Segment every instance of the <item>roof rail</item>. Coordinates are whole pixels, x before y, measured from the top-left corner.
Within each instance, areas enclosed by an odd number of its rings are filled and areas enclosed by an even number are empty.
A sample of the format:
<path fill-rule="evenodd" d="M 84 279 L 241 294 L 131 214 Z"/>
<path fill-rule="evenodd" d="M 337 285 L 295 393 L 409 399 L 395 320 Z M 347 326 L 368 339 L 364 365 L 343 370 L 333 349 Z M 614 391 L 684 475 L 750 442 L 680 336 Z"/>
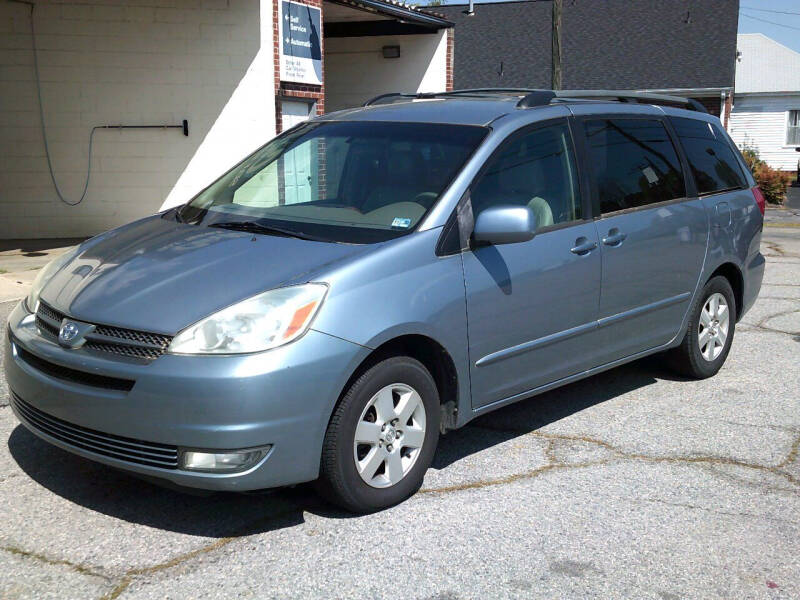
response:
<path fill-rule="evenodd" d="M 439 92 L 402 93 L 400 92 L 381 94 L 366 101 L 363 106 L 368 106 L 385 103 L 386 101 L 399 98 L 422 99 L 426 99 L 442 97 L 463 96 L 488 96 L 496 94 L 518 95 L 529 94 L 538 90 L 527 88 L 468 88 L 456 90 Z"/>
<path fill-rule="evenodd" d="M 623 102 L 637 102 L 661 105 L 677 105 L 686 109 L 705 113 L 709 112 L 700 102 L 691 98 L 631 90 L 558 90 L 519 88 L 471 88 L 443 92 L 391 93 L 379 95 L 365 102 L 363 107 L 387 103 L 399 98 L 416 99 L 423 99 L 457 97 L 484 97 L 499 94 L 522 96 L 517 105 L 518 109 L 549 105 L 555 101 L 586 100 L 603 100 Z"/>
<path fill-rule="evenodd" d="M 403 97 L 412 97 L 416 96 L 411 94 L 395 93 L 386 93 L 374 97 L 366 101 L 362 106 L 366 107 L 377 104 L 382 104 L 385 100 Z"/>
<path fill-rule="evenodd" d="M 641 102 L 653 104 L 664 104 L 669 105 L 676 104 L 690 110 L 707 113 L 706 109 L 698 100 L 677 96 L 637 91 L 621 90 L 535 90 L 524 97 L 516 104 L 520 108 L 527 108 L 549 104 L 555 99 L 566 101 L 573 99 L 590 100 L 615 100 L 621 102 Z"/>

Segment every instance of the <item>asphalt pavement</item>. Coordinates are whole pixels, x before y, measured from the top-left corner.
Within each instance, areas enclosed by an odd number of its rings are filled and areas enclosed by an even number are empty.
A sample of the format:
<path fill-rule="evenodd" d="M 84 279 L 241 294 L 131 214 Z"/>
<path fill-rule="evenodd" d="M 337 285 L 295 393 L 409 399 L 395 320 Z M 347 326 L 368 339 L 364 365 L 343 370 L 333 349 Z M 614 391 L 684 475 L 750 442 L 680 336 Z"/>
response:
<path fill-rule="evenodd" d="M 81 242 L 85 238 L 67 238 L 65 239 L 26 240 L 0 240 L 0 303 L 17 299 L 26 295 L 33 281 L 42 267 L 74 245 Z"/>
<path fill-rule="evenodd" d="M 800 209 L 800 183 L 796 182 L 787 189 L 787 196 L 785 204 L 787 208 L 792 209 Z"/>
<path fill-rule="evenodd" d="M 46 445 L 19 425 L 7 405 L 7 390 L 0 376 L 0 598 L 386 598 L 454 600 L 472 598 L 799 598 L 800 588 L 800 229 L 772 226 L 765 230 L 766 277 L 758 302 L 738 326 L 728 362 L 714 379 L 691 382 L 672 375 L 654 356 L 497 411 L 444 438 L 421 492 L 398 507 L 368 516 L 350 516 L 322 503 L 306 486 L 260 495 L 189 496 L 152 485 Z M 0 322 L 4 322 L 12 304 L 0 304 Z"/>

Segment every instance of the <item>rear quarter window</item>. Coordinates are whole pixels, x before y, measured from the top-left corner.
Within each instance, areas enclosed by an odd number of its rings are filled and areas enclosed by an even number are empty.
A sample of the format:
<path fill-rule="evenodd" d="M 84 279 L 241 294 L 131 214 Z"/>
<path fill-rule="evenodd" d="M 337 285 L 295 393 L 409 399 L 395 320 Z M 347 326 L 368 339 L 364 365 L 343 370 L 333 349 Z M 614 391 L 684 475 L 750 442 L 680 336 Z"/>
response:
<path fill-rule="evenodd" d="M 670 120 L 674 127 L 689 163 L 696 183 L 698 194 L 703 195 L 747 187 L 746 180 L 739 163 L 724 133 L 715 124 L 705 121 L 687 118 L 671 117 Z"/>

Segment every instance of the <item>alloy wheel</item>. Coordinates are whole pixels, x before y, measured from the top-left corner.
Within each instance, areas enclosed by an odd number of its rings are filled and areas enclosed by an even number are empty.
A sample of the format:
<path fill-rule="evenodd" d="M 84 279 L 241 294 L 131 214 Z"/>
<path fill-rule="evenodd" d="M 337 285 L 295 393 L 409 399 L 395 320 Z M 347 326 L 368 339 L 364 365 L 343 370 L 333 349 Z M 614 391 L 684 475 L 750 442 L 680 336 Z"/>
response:
<path fill-rule="evenodd" d="M 700 313 L 698 332 L 698 344 L 703 358 L 709 362 L 714 361 L 724 350 L 728 338 L 730 319 L 730 312 L 728 304 L 722 293 L 715 292 L 707 299 Z"/>
<path fill-rule="evenodd" d="M 425 439 L 426 415 L 422 398 L 414 388 L 405 384 L 395 383 L 384 387 L 372 397 L 360 416 L 356 429 L 353 447 L 353 452 L 356 468 L 363 481 L 372 487 L 381 488 L 391 487 L 404 478 L 416 462 Z"/>

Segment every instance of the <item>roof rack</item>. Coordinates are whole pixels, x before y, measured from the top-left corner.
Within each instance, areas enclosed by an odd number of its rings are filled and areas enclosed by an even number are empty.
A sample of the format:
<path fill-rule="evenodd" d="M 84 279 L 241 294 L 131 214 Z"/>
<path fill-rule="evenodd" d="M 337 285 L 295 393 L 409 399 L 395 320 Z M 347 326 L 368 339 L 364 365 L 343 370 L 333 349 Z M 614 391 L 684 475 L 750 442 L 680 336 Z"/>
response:
<path fill-rule="evenodd" d="M 550 104 L 554 101 L 567 101 L 575 99 L 582 100 L 612 100 L 620 102 L 640 102 L 661 105 L 678 105 L 683 108 L 690 110 L 707 113 L 706 109 L 698 100 L 677 96 L 637 91 L 621 90 L 535 90 L 521 99 L 517 105 L 520 109 Z"/>
<path fill-rule="evenodd" d="M 483 97 L 500 94 L 511 95 L 519 95 L 528 94 L 537 90 L 525 88 L 469 88 L 442 92 L 394 93 L 388 93 L 376 96 L 366 101 L 363 105 L 365 107 L 374 105 L 387 103 L 392 100 L 401 98 L 420 99 L 427 99 L 445 97 L 462 96 Z"/>
<path fill-rule="evenodd" d="M 571 100 L 600 101 L 637 102 L 661 105 L 675 105 L 690 110 L 707 113 L 706 108 L 697 100 L 684 97 L 630 90 L 557 90 L 518 88 L 471 88 L 444 92 L 390 93 L 379 95 L 365 102 L 363 107 L 389 103 L 396 99 L 406 98 L 413 99 L 426 99 L 456 97 L 485 97 L 499 94 L 523 96 L 517 103 L 517 108 L 529 108 L 548 105 L 554 102 L 567 102 Z"/>

